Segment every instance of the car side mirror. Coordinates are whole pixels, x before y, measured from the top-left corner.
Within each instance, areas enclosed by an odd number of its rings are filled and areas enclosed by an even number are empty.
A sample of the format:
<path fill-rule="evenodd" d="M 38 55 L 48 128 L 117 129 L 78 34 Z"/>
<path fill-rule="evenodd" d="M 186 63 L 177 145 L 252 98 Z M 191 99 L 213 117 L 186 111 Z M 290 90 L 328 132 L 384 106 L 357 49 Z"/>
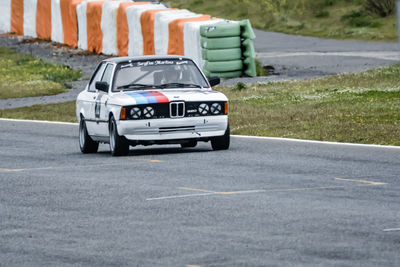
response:
<path fill-rule="evenodd" d="M 106 82 L 97 81 L 95 84 L 95 87 L 96 89 L 107 93 L 109 88 L 109 84 Z"/>
<path fill-rule="evenodd" d="M 208 80 L 211 86 L 212 87 L 217 85 L 220 84 L 220 78 L 218 77 L 210 77 Z"/>

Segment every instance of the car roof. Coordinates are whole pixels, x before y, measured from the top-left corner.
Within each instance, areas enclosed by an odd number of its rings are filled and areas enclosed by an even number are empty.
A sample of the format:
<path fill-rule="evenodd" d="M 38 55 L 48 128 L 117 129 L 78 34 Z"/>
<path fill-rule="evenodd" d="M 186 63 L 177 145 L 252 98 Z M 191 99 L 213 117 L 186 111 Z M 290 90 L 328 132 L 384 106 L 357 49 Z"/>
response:
<path fill-rule="evenodd" d="M 155 55 L 151 55 L 149 56 L 133 56 L 121 57 L 117 57 L 109 58 L 102 61 L 104 62 L 108 62 L 117 63 L 133 61 L 152 60 L 157 60 L 174 59 L 189 60 L 193 61 L 191 59 L 183 56 L 177 55 L 169 55 L 161 56 Z"/>

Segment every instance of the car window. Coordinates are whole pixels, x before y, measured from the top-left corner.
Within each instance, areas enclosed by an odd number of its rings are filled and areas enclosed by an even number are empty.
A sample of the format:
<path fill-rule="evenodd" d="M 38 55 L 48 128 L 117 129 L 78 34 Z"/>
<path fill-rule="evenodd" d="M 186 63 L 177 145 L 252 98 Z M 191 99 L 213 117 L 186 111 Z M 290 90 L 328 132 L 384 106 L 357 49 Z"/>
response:
<path fill-rule="evenodd" d="M 157 87 L 159 87 L 165 84 L 173 83 L 197 85 L 204 88 L 208 87 L 207 81 L 206 81 L 197 67 L 191 60 L 183 59 L 166 59 L 162 60 L 147 60 L 131 62 L 124 62 L 117 65 L 114 76 L 113 91 L 117 91 L 123 88 L 127 90 L 133 90 L 136 88 L 128 85 L 147 85 Z"/>
<path fill-rule="evenodd" d="M 103 61 L 97 68 L 90 81 L 89 88 L 88 90 L 94 92 L 92 91 L 96 91 L 95 87 L 95 83 L 96 81 L 100 81 L 101 78 L 106 65 Z"/>
<path fill-rule="evenodd" d="M 112 74 L 113 68 L 113 64 L 109 64 L 107 65 L 102 78 L 101 81 L 104 82 L 108 82 L 106 83 L 110 84 L 110 82 Z"/>

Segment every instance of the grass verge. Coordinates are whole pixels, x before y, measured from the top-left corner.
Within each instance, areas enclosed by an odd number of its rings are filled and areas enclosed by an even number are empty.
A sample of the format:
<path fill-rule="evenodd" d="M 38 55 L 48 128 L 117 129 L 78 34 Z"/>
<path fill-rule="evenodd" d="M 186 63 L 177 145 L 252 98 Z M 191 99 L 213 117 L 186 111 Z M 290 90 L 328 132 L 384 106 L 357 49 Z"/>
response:
<path fill-rule="evenodd" d="M 0 110 L 0 117 L 5 118 L 17 119 L 36 120 L 60 121 L 65 122 L 77 122 L 75 111 L 75 101 L 68 102 L 55 104 L 37 105 L 27 107 L 11 109 Z"/>
<path fill-rule="evenodd" d="M 344 74 L 309 80 L 277 82 L 262 84 L 218 87 L 218 90 L 226 94 L 230 100 L 230 121 L 232 134 L 295 138 L 328 141 L 390 145 L 400 145 L 400 65 L 387 67 L 355 74 Z M 75 122 L 75 102 L 38 106 L 7 110 L 0 110 L 0 117 L 27 119 L 51 120 Z"/>
<path fill-rule="evenodd" d="M 211 0 L 166 0 L 172 7 L 185 8 L 198 13 L 210 14 L 217 17 L 235 20 L 250 19 L 253 27 L 263 30 L 281 32 L 290 34 L 314 36 L 323 38 L 346 39 L 385 41 L 397 41 L 397 37 L 396 18 L 394 14 L 383 17 L 366 11 L 365 5 L 367 0 L 287 0 L 283 1 L 267 0 L 221 0 L 217 1 Z"/>
<path fill-rule="evenodd" d="M 8 48 L 0 47 L 0 99 L 28 97 L 38 96 L 53 95 L 67 91 L 68 86 L 65 82 L 77 80 L 81 75 L 80 71 L 73 70 L 67 66 L 53 64 L 47 63 L 30 55 L 17 53 Z"/>

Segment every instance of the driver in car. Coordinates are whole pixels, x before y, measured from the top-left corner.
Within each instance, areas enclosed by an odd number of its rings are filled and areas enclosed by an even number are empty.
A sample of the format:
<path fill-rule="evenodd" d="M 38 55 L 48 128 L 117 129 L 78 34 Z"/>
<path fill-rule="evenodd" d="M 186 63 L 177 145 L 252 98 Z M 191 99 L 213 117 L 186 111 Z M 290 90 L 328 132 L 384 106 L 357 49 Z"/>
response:
<path fill-rule="evenodd" d="M 181 70 L 179 69 L 173 68 L 169 68 L 165 70 L 163 74 L 164 74 L 163 84 L 164 83 L 178 83 L 180 82 Z"/>

